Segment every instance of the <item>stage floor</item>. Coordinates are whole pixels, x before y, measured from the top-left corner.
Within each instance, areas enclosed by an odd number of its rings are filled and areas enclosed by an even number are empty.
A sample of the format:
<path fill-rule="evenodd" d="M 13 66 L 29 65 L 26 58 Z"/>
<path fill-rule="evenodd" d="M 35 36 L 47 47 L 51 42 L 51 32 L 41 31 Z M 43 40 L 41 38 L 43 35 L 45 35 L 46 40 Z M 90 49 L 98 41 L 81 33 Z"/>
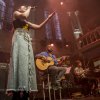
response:
<path fill-rule="evenodd" d="M 92 96 L 86 96 L 88 97 L 84 97 L 80 98 L 82 97 L 78 98 L 68 99 L 61 99 L 64 100 L 100 100 L 100 96 L 96 97 Z"/>

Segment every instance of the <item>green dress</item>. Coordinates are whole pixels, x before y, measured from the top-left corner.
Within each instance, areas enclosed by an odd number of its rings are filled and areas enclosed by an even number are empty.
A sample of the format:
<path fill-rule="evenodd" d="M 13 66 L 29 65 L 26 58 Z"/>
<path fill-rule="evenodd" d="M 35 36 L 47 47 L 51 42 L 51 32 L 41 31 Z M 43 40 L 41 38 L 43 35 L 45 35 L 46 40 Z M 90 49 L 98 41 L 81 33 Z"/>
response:
<path fill-rule="evenodd" d="M 37 91 L 37 88 L 36 73 L 34 59 L 33 51 L 32 46 L 31 39 L 29 33 L 29 31 L 21 28 L 17 28 L 14 33 L 12 40 L 12 45 L 11 56 L 10 61 L 9 72 L 8 76 L 7 91 L 17 91 L 21 90 L 28 91 Z"/>

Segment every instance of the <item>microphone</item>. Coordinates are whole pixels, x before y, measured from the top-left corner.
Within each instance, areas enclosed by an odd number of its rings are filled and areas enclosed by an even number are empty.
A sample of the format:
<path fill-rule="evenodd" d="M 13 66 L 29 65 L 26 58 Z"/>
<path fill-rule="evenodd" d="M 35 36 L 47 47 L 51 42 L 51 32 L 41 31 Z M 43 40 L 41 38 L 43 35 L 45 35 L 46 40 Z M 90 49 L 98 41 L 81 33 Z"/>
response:
<path fill-rule="evenodd" d="M 37 7 L 38 6 L 35 6 L 31 7 L 31 9 L 36 9 Z"/>

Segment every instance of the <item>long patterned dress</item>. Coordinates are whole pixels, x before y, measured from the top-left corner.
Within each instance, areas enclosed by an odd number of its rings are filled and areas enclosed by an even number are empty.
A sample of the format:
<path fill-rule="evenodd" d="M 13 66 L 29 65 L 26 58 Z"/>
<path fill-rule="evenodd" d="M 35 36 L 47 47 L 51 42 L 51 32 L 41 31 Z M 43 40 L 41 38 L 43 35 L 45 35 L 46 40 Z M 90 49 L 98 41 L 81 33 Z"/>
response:
<path fill-rule="evenodd" d="M 12 46 L 11 55 L 10 62 L 9 71 L 8 78 L 7 91 L 17 91 L 21 90 L 28 91 L 37 91 L 37 88 L 36 73 L 34 61 L 34 58 L 32 46 L 31 39 L 29 33 L 29 31 L 21 28 L 17 28 L 14 33 L 12 40 Z"/>

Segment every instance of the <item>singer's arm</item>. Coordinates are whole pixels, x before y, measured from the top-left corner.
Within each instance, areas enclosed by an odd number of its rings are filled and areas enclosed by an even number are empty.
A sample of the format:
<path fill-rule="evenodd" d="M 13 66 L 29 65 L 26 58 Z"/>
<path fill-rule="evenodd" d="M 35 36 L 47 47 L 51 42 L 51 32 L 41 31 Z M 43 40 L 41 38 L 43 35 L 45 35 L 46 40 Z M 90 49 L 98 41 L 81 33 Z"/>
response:
<path fill-rule="evenodd" d="M 23 12 L 15 11 L 13 15 L 16 20 L 16 18 L 23 19 L 24 18 L 25 19 L 29 16 L 30 12 L 30 11 L 32 8 L 30 5 L 25 12 Z"/>
<path fill-rule="evenodd" d="M 39 25 L 31 23 L 32 22 L 26 21 L 25 21 L 31 28 L 35 29 L 39 29 L 40 28 L 47 23 L 50 18 L 55 14 L 53 13 L 51 14 L 50 14 L 46 20 L 45 20 L 40 24 Z"/>

